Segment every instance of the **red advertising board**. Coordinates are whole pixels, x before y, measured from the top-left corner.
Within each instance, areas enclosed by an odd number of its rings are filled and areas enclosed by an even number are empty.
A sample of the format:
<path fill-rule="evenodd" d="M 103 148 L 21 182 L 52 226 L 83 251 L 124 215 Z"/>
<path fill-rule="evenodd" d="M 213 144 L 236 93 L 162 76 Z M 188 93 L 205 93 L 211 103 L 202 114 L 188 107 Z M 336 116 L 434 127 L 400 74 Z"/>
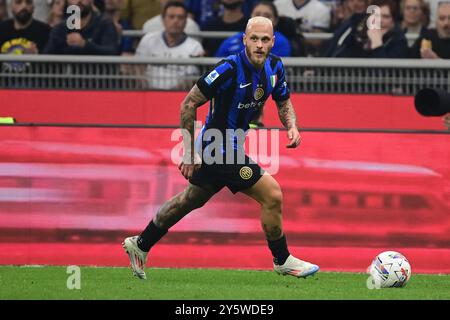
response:
<path fill-rule="evenodd" d="M 0 116 L 14 116 L 18 122 L 106 124 L 124 124 L 179 125 L 179 109 L 186 92 L 154 92 L 102 91 L 22 90 L 0 90 Z M 413 97 L 405 96 L 326 94 L 302 94 L 294 93 L 291 97 L 298 116 L 300 126 L 310 128 L 408 129 L 422 129 L 445 130 L 440 117 L 422 117 L 415 111 Z M 280 127 L 276 106 L 270 98 L 264 108 L 264 123 L 266 127 Z M 198 109 L 198 120 L 204 121 L 209 106 L 205 105 Z"/>
<path fill-rule="evenodd" d="M 294 150 L 285 148 L 286 132 L 258 130 L 251 133 L 257 144 L 250 156 L 274 173 L 284 192 L 284 227 L 292 252 L 298 256 L 319 263 L 323 270 L 364 271 L 375 255 L 384 250 L 396 250 L 405 254 L 411 262 L 414 272 L 450 272 L 450 134 L 419 134 L 344 132 L 304 132 L 302 146 Z M 164 201 L 184 188 L 187 183 L 177 170 L 177 137 L 171 129 L 103 128 L 3 126 L 0 130 L 0 264 L 61 264 L 126 266 L 128 261 L 120 245 L 123 237 L 136 234 L 144 228 Z M 260 226 L 258 205 L 242 194 L 233 195 L 225 188 L 205 206 L 189 215 L 173 228 L 151 252 L 150 266 L 167 267 L 217 267 L 269 269 L 272 262 Z M 265 132 L 272 140 L 266 158 L 262 157 L 264 150 L 260 147 L 265 137 L 258 132 Z"/>

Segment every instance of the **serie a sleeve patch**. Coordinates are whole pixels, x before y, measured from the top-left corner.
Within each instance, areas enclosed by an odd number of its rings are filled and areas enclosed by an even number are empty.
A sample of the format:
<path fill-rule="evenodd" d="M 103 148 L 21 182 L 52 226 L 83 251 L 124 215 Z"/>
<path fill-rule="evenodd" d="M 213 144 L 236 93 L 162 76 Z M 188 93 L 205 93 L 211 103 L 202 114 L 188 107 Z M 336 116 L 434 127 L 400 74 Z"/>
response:
<path fill-rule="evenodd" d="M 205 82 L 209 85 L 212 85 L 214 81 L 215 81 L 228 70 L 232 68 L 232 66 L 227 62 L 225 61 L 215 67 L 205 78 Z"/>
<path fill-rule="evenodd" d="M 205 78 L 205 82 L 209 85 L 211 85 L 219 76 L 220 75 L 217 70 L 214 70 L 210 72 Z"/>
<path fill-rule="evenodd" d="M 231 75 L 233 67 L 228 61 L 222 60 L 211 70 L 206 73 L 197 81 L 197 85 L 200 90 L 205 96 L 205 97 L 209 98 L 213 97 L 216 93 L 221 84 L 228 80 Z"/>

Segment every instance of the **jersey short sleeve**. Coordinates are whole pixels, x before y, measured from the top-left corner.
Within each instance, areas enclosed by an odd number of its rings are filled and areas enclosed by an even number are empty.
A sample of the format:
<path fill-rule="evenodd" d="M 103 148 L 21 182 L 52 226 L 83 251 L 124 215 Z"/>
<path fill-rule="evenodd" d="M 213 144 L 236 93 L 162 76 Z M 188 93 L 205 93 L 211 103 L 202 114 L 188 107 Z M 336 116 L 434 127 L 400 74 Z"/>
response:
<path fill-rule="evenodd" d="M 226 60 L 221 60 L 213 69 L 208 71 L 200 77 L 200 78 L 197 82 L 197 86 L 207 99 L 210 99 L 216 95 L 220 89 L 222 85 L 234 76 L 236 69 L 230 61 Z"/>
<path fill-rule="evenodd" d="M 276 59 L 276 80 L 274 88 L 272 92 L 272 99 L 276 101 L 284 101 L 290 98 L 290 90 L 286 80 L 285 72 L 284 67 L 280 59 Z"/>

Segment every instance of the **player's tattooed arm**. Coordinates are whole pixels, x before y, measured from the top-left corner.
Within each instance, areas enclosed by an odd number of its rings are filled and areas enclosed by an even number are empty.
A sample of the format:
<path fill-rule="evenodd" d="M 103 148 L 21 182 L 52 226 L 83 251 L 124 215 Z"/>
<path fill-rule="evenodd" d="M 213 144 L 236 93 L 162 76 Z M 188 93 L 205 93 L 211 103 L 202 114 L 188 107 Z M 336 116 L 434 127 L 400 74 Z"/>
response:
<path fill-rule="evenodd" d="M 282 101 L 277 101 L 276 104 L 277 104 L 279 117 L 282 123 L 287 130 L 287 135 L 290 142 L 285 146 L 288 148 L 296 148 L 301 142 L 301 137 L 297 127 L 297 121 L 295 111 L 292 104 L 290 99 Z"/>
<path fill-rule="evenodd" d="M 289 129 L 295 127 L 296 127 L 296 114 L 290 99 L 286 99 L 288 100 L 281 101 L 277 101 L 276 104 L 278 109 L 278 113 L 280 120 L 285 128 Z"/>
<path fill-rule="evenodd" d="M 196 84 L 190 91 L 181 104 L 180 125 L 183 132 L 183 139 L 185 151 L 189 151 L 186 153 L 190 156 L 191 163 L 194 163 L 194 153 L 190 151 L 194 149 L 194 126 L 196 118 L 196 112 L 197 108 L 205 103 L 207 99 L 202 93 Z"/>

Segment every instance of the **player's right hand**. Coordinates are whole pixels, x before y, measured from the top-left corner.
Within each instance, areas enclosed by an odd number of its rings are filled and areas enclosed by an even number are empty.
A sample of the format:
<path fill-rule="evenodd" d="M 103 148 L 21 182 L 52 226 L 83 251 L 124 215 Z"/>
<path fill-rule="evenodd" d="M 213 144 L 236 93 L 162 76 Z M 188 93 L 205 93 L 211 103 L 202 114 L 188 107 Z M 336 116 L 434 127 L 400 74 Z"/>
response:
<path fill-rule="evenodd" d="M 178 168 L 183 176 L 188 180 L 192 177 L 193 173 L 198 170 L 201 166 L 201 159 L 200 157 L 196 152 L 194 158 L 194 162 L 193 164 L 190 158 L 191 157 L 188 157 L 184 156 L 182 160 L 178 166 Z"/>
<path fill-rule="evenodd" d="M 299 132 L 297 128 L 296 127 L 292 127 L 287 131 L 287 135 L 290 142 L 289 143 L 286 147 L 289 148 L 296 148 L 301 142 L 301 137 Z"/>

